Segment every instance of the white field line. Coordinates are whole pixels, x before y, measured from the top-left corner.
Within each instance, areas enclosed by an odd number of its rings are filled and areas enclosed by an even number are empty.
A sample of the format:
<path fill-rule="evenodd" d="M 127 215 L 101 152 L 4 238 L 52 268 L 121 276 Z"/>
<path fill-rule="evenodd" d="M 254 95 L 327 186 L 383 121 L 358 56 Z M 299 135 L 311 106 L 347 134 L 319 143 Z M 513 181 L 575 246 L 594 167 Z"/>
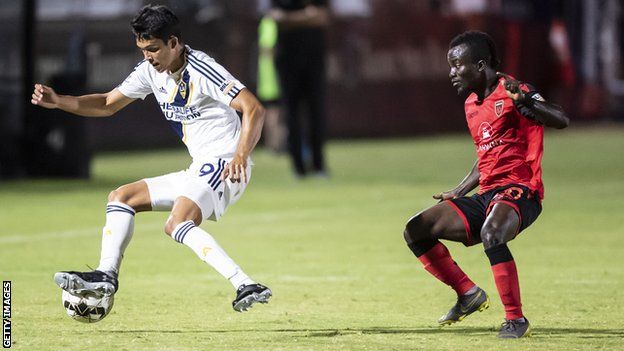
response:
<path fill-rule="evenodd" d="M 42 241 L 54 239 L 63 239 L 79 237 L 95 236 L 100 237 L 102 232 L 102 226 L 97 227 L 92 227 L 65 231 L 49 232 L 45 232 L 34 234 L 13 235 L 0 237 L 0 244 L 17 244 L 35 241 Z M 141 225 L 141 230 L 154 230 L 165 227 L 163 223 L 148 223 Z"/>
<path fill-rule="evenodd" d="M 17 234 L 6 236 L 0 236 L 0 244 L 17 244 L 29 242 L 34 240 L 39 241 L 58 239 L 62 239 L 91 236 L 101 236 L 102 226 L 94 226 L 86 228 L 69 230 L 65 231 L 45 232 L 31 234 Z M 287 215 L 291 220 L 294 218 L 304 218 L 328 211 L 327 209 L 316 209 L 303 211 L 299 209 L 279 211 L 258 211 L 241 216 L 233 220 L 238 222 L 272 223 Z M 135 226 L 135 231 L 152 230 L 163 230 L 165 222 L 164 218 L 163 220 L 154 221 L 145 223 L 142 219 L 139 224 Z"/>
<path fill-rule="evenodd" d="M 355 277 L 345 276 L 334 276 L 336 275 L 328 276 L 312 276 L 290 275 L 280 275 L 275 278 L 283 282 L 340 282 L 353 281 L 357 279 Z"/>
<path fill-rule="evenodd" d="M 25 242 L 34 240 L 37 241 L 49 239 L 53 239 L 70 238 L 90 235 L 94 235 L 94 233 L 98 233 L 102 228 L 93 227 L 92 228 L 88 228 L 76 230 L 63 231 L 55 232 L 47 232 L 35 234 L 23 235 L 16 235 L 6 236 L 0 237 L 0 244 L 12 244 Z"/>

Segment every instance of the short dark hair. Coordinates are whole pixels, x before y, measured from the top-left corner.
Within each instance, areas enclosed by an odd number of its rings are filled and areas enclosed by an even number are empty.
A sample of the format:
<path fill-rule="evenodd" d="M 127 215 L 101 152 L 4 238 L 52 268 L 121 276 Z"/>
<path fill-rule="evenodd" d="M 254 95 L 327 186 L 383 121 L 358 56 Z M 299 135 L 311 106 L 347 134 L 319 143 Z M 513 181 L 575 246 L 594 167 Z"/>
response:
<path fill-rule="evenodd" d="M 162 5 L 150 5 L 144 6 L 132 20 L 131 25 L 133 32 L 138 40 L 161 39 L 166 43 L 171 35 L 175 36 L 181 40 L 181 33 L 177 16 L 167 7 Z"/>
<path fill-rule="evenodd" d="M 467 31 L 461 34 L 460 34 L 453 38 L 449 45 L 449 49 L 458 45 L 465 44 L 470 47 L 469 53 L 474 63 L 478 62 L 480 60 L 485 60 L 487 64 L 496 69 L 500 63 L 499 59 L 497 57 L 497 53 L 495 44 L 491 36 L 484 32 L 478 31 Z"/>

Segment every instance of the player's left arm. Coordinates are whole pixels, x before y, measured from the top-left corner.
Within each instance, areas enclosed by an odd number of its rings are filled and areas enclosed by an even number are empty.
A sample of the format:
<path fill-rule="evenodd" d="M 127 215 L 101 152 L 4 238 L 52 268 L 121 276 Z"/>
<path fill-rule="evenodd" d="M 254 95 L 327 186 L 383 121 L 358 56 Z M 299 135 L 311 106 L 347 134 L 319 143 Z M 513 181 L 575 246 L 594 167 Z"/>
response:
<path fill-rule="evenodd" d="M 228 178 L 233 182 L 248 181 L 246 172 L 247 166 L 247 161 L 253 149 L 254 149 L 260 138 L 265 116 L 265 109 L 254 95 L 247 88 L 243 88 L 238 94 L 230 103 L 230 107 L 242 113 L 242 126 L 240 139 L 234 157 L 226 166 L 222 174 L 222 179 Z"/>
<path fill-rule="evenodd" d="M 497 72 L 497 76 L 504 79 L 502 83 L 505 87 L 507 96 L 512 99 L 520 111 L 525 117 L 533 119 L 545 126 L 560 129 L 566 128 L 570 121 L 562 107 L 547 101 L 538 93 L 534 90 L 526 89 L 526 85 L 501 72 Z"/>

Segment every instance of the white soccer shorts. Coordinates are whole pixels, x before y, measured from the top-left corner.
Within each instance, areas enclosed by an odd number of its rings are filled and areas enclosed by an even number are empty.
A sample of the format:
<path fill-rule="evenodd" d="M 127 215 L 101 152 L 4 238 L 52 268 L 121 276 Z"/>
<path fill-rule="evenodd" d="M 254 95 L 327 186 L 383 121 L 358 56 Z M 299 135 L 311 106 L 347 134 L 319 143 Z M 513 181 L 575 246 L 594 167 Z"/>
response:
<path fill-rule="evenodd" d="M 170 211 L 176 198 L 183 196 L 193 200 L 200 208 L 204 219 L 216 221 L 223 215 L 228 206 L 233 204 L 242 196 L 247 184 L 243 182 L 233 183 L 228 179 L 221 181 L 220 177 L 229 159 L 217 158 L 193 162 L 188 169 L 156 177 L 143 179 L 147 184 L 153 211 Z M 251 160 L 247 167 L 247 181 L 249 182 L 251 175 Z"/>

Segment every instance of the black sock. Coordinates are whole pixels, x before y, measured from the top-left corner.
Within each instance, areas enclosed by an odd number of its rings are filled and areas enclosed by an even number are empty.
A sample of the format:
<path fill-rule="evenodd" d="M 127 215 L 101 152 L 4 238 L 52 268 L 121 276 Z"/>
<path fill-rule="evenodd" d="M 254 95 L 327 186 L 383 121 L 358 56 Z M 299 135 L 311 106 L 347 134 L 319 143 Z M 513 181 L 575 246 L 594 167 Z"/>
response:
<path fill-rule="evenodd" d="M 501 244 L 503 245 L 498 245 L 484 250 L 486 254 L 489 259 L 491 266 L 501 263 L 506 262 L 513 261 L 513 257 L 511 253 L 506 244 Z"/>
<path fill-rule="evenodd" d="M 440 241 L 433 239 L 426 239 L 420 241 L 414 242 L 410 244 L 408 244 L 408 246 L 412 252 L 413 252 L 416 257 L 419 257 L 427 252 L 436 245 Z"/>

